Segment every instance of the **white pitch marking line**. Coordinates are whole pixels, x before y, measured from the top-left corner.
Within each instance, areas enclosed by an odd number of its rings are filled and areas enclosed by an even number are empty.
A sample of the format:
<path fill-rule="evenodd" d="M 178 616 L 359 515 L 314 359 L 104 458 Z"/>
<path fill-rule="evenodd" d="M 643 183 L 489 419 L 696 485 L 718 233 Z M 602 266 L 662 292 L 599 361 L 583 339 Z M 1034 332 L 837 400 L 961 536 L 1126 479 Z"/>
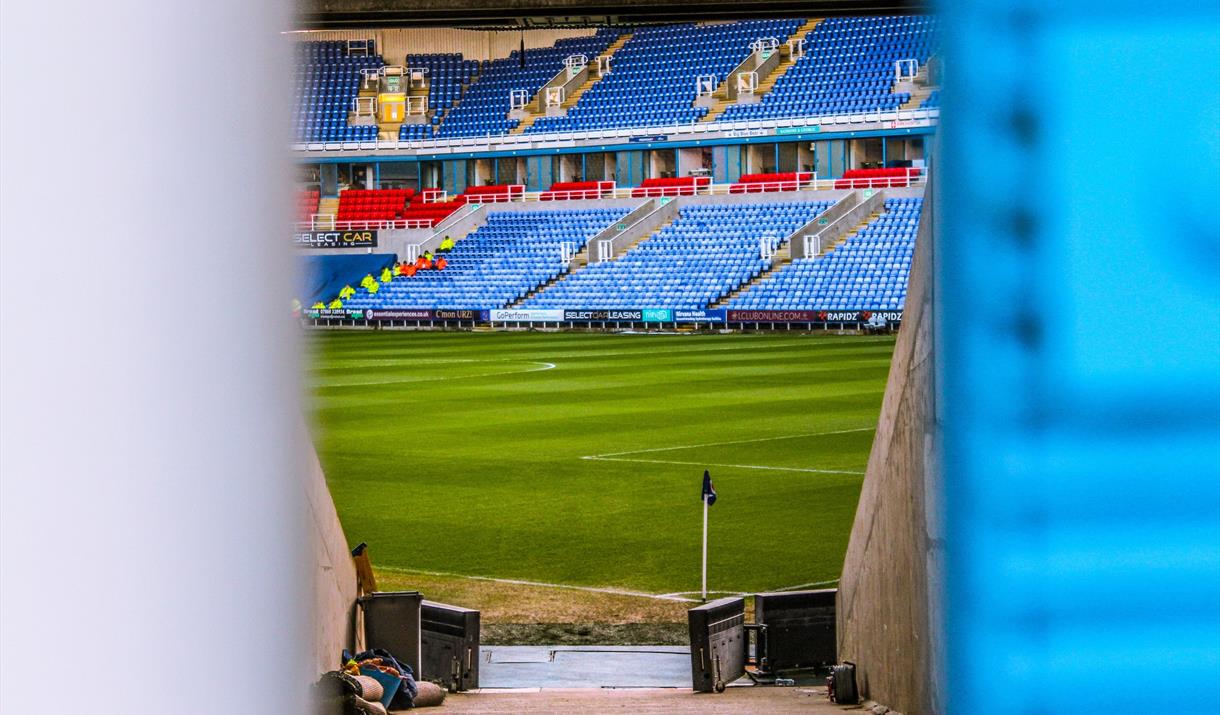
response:
<path fill-rule="evenodd" d="M 772 592 L 783 592 L 803 589 L 811 587 L 829 585 L 839 583 L 840 579 L 827 580 L 829 581 L 812 582 L 779 588 L 771 589 Z"/>
<path fill-rule="evenodd" d="M 528 580 L 500 578 L 414 569 L 406 569 L 394 567 L 378 566 L 378 570 L 407 574 L 420 574 L 432 576 L 440 576 L 518 585 L 575 590 L 606 594 L 688 602 L 697 602 L 698 599 L 680 597 L 667 594 L 658 594 L 606 587 L 595 587 L 541 582 Z"/>
<path fill-rule="evenodd" d="M 525 370 L 500 371 L 470 375 L 447 376 L 413 379 L 403 379 L 346 383 L 327 383 L 315 385 L 315 389 L 337 388 L 407 383 L 416 383 L 468 379 L 500 375 L 521 374 L 550 370 L 556 368 L 556 363 L 521 360 L 522 363 L 529 364 L 542 365 L 543 367 Z"/>
<path fill-rule="evenodd" d="M 793 434 L 756 438 L 677 446 L 644 449 L 594 455 L 585 458 L 615 457 L 625 455 L 706 447 L 780 440 L 803 437 L 834 435 L 868 431 L 875 429 L 874 427 L 850 428 L 849 429 Z"/>
<path fill-rule="evenodd" d="M 685 445 L 582 456 L 582 460 L 630 462 L 638 463 L 716 466 L 720 467 L 815 473 L 863 475 L 862 471 L 804 468 L 795 468 L 761 465 L 750 465 L 630 458 L 625 455 L 640 454 L 737 444 L 752 443 L 806 437 L 853 433 L 871 431 L 873 427 L 803 433 L 689 445 Z"/>
<path fill-rule="evenodd" d="M 866 472 L 845 470 L 835 470 L 804 468 L 793 468 L 759 465 L 748 465 L 721 463 L 698 462 L 667 460 L 656 460 L 621 458 L 590 456 L 585 456 L 581 459 L 596 461 L 609 461 L 654 464 L 666 464 L 700 466 L 708 467 L 713 466 L 731 468 L 815 473 L 857 475 L 864 475 Z"/>

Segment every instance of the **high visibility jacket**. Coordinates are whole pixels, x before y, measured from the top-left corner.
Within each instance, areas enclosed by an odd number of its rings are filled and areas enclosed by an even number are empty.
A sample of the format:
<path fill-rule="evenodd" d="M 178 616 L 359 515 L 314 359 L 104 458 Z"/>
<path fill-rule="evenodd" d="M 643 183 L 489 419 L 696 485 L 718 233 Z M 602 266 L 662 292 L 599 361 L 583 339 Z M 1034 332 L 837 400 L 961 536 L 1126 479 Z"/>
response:
<path fill-rule="evenodd" d="M 451 250 L 454 246 L 454 242 L 450 237 L 445 237 L 439 246 L 439 250 L 444 251 Z"/>
<path fill-rule="evenodd" d="M 439 270 L 443 270 L 447 265 L 447 261 L 443 256 L 437 259 L 435 267 Z"/>
<path fill-rule="evenodd" d="M 367 274 L 361 281 L 360 285 L 366 289 L 369 289 L 371 285 L 376 285 L 376 281 L 371 274 Z"/>
<path fill-rule="evenodd" d="M 393 275 L 389 268 L 384 268 L 380 276 L 380 281 L 383 283 L 389 283 L 393 280 Z"/>
<path fill-rule="evenodd" d="M 409 277 L 413 277 L 418 270 L 414 264 L 408 264 L 405 269 L 405 275 Z"/>
<path fill-rule="evenodd" d="M 417 258 L 415 265 L 416 269 L 426 269 L 428 266 L 428 262 L 426 258 L 422 255 Z"/>
<path fill-rule="evenodd" d="M 328 308 L 333 309 L 341 309 L 343 305 L 341 299 L 335 298 L 337 299 L 332 300 L 328 307 Z"/>
<path fill-rule="evenodd" d="M 430 262 L 434 260 L 434 255 L 430 250 L 423 255 Z"/>
<path fill-rule="evenodd" d="M 374 281 L 367 289 L 370 294 L 376 294 L 379 289 L 379 284 Z"/>
<path fill-rule="evenodd" d="M 324 309 L 326 306 L 322 301 L 318 301 L 311 306 L 311 309 L 317 310 Z"/>
<path fill-rule="evenodd" d="M 339 292 L 339 297 L 345 300 L 356 294 L 356 290 L 349 285 L 345 285 Z"/>

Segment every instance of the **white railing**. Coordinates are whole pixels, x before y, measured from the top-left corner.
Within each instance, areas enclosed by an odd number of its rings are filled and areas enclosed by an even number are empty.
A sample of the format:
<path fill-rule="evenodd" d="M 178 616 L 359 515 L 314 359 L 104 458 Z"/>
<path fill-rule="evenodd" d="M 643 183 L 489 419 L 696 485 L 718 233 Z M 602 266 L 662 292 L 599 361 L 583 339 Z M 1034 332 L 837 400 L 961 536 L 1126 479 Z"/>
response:
<path fill-rule="evenodd" d="M 346 52 L 347 56 L 368 56 L 372 55 L 375 48 L 373 39 L 348 39 L 346 45 Z"/>
<path fill-rule="evenodd" d="M 910 81 L 914 80 L 918 72 L 919 64 L 916 59 L 904 59 L 895 61 L 895 81 L 899 82 Z"/>
<path fill-rule="evenodd" d="M 611 65 L 612 55 L 600 55 L 597 59 L 598 64 L 597 68 L 598 76 L 602 77 L 609 74 L 611 71 Z"/>
<path fill-rule="evenodd" d="M 352 99 L 352 107 L 351 111 L 358 117 L 364 116 L 375 117 L 377 113 L 378 102 L 377 97 L 367 96 L 358 96 Z"/>
<path fill-rule="evenodd" d="M 428 95 L 421 95 L 417 96 L 406 96 L 406 113 L 409 115 L 415 115 L 426 114 L 428 110 Z"/>
<path fill-rule="evenodd" d="M 564 59 L 564 66 L 568 74 L 569 78 L 577 75 L 584 68 L 588 65 L 588 59 L 586 55 L 570 55 Z"/>
<path fill-rule="evenodd" d="M 714 93 L 718 83 L 715 75 L 709 74 L 695 76 L 696 92 L 698 97 L 710 96 Z"/>
<path fill-rule="evenodd" d="M 411 219 L 352 221 L 340 221 L 330 214 L 312 214 L 310 222 L 296 223 L 298 230 L 356 230 L 432 228 L 437 232 L 475 212 L 485 204 L 518 203 L 546 201 L 613 199 L 639 199 L 684 196 L 718 196 L 748 193 L 760 193 L 921 187 L 926 185 L 927 176 L 922 170 L 918 175 L 838 179 L 810 177 L 793 180 L 741 183 L 702 184 L 691 186 L 647 187 L 629 187 L 604 186 L 598 189 L 523 191 L 523 185 L 512 185 L 514 190 L 504 193 L 469 196 L 466 204 L 437 223 L 435 219 Z M 426 198 L 424 203 L 440 203 L 448 200 L 447 193 L 442 191 L 433 198 Z"/>
<path fill-rule="evenodd" d="M 560 107 L 563 103 L 565 99 L 565 91 L 563 86 L 546 87 L 545 96 L 545 106 L 549 108 L 554 107 Z"/>
<path fill-rule="evenodd" d="M 436 149 L 468 148 L 472 150 L 487 151 L 502 148 L 527 148 L 559 141 L 595 141 L 603 144 L 606 140 L 626 139 L 635 136 L 665 135 L 684 140 L 708 134 L 749 132 L 749 136 L 764 136 L 768 131 L 809 127 L 817 131 L 849 131 L 859 129 L 861 124 L 881 124 L 883 128 L 894 128 L 901 122 L 903 127 L 922 122 L 930 124 L 939 119 L 940 108 L 903 110 L 877 110 L 857 113 L 760 120 L 660 125 L 634 128 L 616 128 L 588 131 L 490 135 L 409 141 L 397 139 L 361 142 L 311 142 L 294 144 L 292 148 L 306 152 L 329 151 L 424 151 Z"/>
<path fill-rule="evenodd" d="M 510 90 L 510 110 L 516 110 L 523 109 L 529 103 L 530 99 L 528 90 L 522 89 Z"/>
<path fill-rule="evenodd" d="M 440 221 L 433 224 L 432 227 L 434 232 L 428 240 L 430 241 L 455 224 L 479 210 L 482 206 L 475 204 L 468 204 L 445 217 Z"/>
<path fill-rule="evenodd" d="M 778 38 L 772 37 L 759 38 L 750 44 L 750 48 L 753 53 L 773 52 L 778 48 L 779 42 Z"/>
<path fill-rule="evenodd" d="M 382 76 L 381 68 L 360 68 L 361 80 L 361 89 L 379 89 Z"/>
<path fill-rule="evenodd" d="M 368 230 L 417 229 L 431 228 L 436 220 L 431 218 L 425 219 L 364 220 L 337 220 L 334 216 L 326 215 L 314 215 L 309 222 L 298 222 L 294 224 L 297 231 L 347 231 Z"/>
<path fill-rule="evenodd" d="M 737 75 L 737 91 L 738 95 L 751 95 L 755 92 L 758 82 L 758 76 L 757 72 L 742 72 Z"/>
<path fill-rule="evenodd" d="M 424 89 L 427 85 L 427 76 L 429 72 L 428 68 L 422 67 L 416 67 L 407 69 L 408 83 L 409 89 Z"/>
<path fill-rule="evenodd" d="M 803 57 L 805 53 L 805 38 L 790 38 L 786 43 L 789 49 L 790 58 L 794 60 Z"/>

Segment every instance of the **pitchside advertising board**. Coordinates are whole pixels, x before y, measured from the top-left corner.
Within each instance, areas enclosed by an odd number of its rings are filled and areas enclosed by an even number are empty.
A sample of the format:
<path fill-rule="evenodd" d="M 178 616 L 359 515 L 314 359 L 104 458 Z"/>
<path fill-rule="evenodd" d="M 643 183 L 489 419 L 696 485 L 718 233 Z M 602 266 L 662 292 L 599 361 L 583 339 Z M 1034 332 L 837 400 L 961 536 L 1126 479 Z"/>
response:
<path fill-rule="evenodd" d="M 435 309 L 405 309 L 344 309 L 315 309 L 303 311 L 305 316 L 314 319 L 333 319 L 378 321 L 463 321 L 500 323 L 621 322 L 646 323 L 702 323 L 713 324 L 736 323 L 865 323 L 878 318 L 888 323 L 901 323 L 904 311 L 749 310 L 645 309 L 537 310 Z"/>
<path fill-rule="evenodd" d="M 811 311 L 795 310 L 727 310 L 727 321 L 731 323 L 865 323 L 877 316 L 888 322 L 901 322 L 903 311 L 835 311 L 815 310 Z"/>
<path fill-rule="evenodd" d="M 378 246 L 377 230 L 363 230 L 359 231 L 307 231 L 294 233 L 294 245 L 299 248 L 312 249 L 355 248 L 373 248 Z"/>
<path fill-rule="evenodd" d="M 674 322 L 683 323 L 722 323 L 726 322 L 726 315 L 727 311 L 722 309 L 713 309 L 711 310 L 677 310 L 673 311 L 673 318 Z"/>

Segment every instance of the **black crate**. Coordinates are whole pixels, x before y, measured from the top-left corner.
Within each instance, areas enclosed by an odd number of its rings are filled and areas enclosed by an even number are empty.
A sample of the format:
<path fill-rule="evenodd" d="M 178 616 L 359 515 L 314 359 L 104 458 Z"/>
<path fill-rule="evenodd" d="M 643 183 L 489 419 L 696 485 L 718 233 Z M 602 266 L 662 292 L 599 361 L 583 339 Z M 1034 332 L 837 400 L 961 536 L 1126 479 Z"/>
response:
<path fill-rule="evenodd" d="M 745 600 L 740 597 L 731 597 L 717 600 L 688 610 L 688 624 L 690 637 L 693 689 L 698 692 L 722 691 L 727 684 L 744 675 L 745 670 L 747 645 L 744 612 Z"/>
<path fill-rule="evenodd" d="M 755 622 L 766 627 L 768 670 L 776 670 L 828 666 L 837 662 L 836 619 L 835 603 L 837 591 L 833 589 L 766 593 L 755 594 Z"/>
<path fill-rule="evenodd" d="M 411 667 L 414 677 L 418 678 L 420 673 L 421 635 L 420 621 L 422 598 L 420 592 L 375 592 L 359 598 L 359 604 L 363 611 L 365 642 L 367 649 L 380 648 L 388 651 L 401 663 Z"/>
<path fill-rule="evenodd" d="M 441 684 L 451 691 L 463 691 L 478 688 L 480 635 L 480 611 L 423 600 L 421 614 L 421 678 Z"/>

